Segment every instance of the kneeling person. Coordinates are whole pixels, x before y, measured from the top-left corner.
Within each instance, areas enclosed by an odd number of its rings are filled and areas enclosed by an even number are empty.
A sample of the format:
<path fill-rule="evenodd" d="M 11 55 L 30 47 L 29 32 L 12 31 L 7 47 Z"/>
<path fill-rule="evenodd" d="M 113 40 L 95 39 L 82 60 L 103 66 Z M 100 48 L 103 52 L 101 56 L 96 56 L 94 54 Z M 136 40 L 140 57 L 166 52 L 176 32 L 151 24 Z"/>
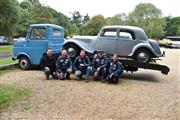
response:
<path fill-rule="evenodd" d="M 112 60 L 111 60 L 108 72 L 109 72 L 107 78 L 106 78 L 109 83 L 112 83 L 117 84 L 119 80 L 120 75 L 123 73 L 123 69 L 124 69 L 122 64 L 119 60 L 118 62 L 118 58 L 117 55 L 113 55 Z"/>
<path fill-rule="evenodd" d="M 74 62 L 75 75 L 81 79 L 82 79 L 83 74 L 86 74 L 86 81 L 88 82 L 89 81 L 90 67 L 90 61 L 88 56 L 86 56 L 86 54 L 84 50 L 81 50 L 80 54 L 81 55 L 77 57 Z"/>
<path fill-rule="evenodd" d="M 55 80 L 57 78 L 55 68 L 56 70 L 56 62 L 55 58 L 51 55 L 51 51 L 52 52 L 50 48 L 48 48 L 46 52 L 46 53 L 43 54 L 43 56 L 40 61 L 40 65 L 43 69 L 44 67 L 44 72 L 46 76 L 46 79 L 49 79 L 49 76 L 52 75 L 52 76 Z"/>
<path fill-rule="evenodd" d="M 94 74 L 94 80 L 97 80 L 101 78 L 102 75 L 103 78 L 102 82 L 104 82 L 106 78 L 106 69 L 108 64 L 108 60 L 105 55 L 103 51 L 98 51 L 97 55 L 95 55 L 93 60 L 92 63 Z"/>
<path fill-rule="evenodd" d="M 61 55 L 61 57 L 60 55 L 57 61 L 57 68 L 58 78 L 62 80 L 66 79 L 70 79 L 70 75 L 72 72 L 72 62 L 70 58 L 68 57 L 67 52 L 66 50 L 62 50 Z"/>

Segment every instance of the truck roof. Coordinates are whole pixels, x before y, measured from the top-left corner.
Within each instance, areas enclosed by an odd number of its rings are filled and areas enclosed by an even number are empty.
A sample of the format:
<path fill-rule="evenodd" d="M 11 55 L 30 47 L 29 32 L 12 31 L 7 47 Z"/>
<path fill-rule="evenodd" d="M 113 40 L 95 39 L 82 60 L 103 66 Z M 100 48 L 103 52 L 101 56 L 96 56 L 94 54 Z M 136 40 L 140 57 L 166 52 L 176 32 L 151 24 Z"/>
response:
<path fill-rule="evenodd" d="M 48 26 L 58 28 L 63 29 L 63 27 L 53 24 L 33 24 L 29 26 L 35 27 L 36 25 L 36 27 L 39 26 L 47 27 Z"/>
<path fill-rule="evenodd" d="M 123 25 L 125 26 L 121 25 L 114 25 L 110 26 L 106 26 L 102 28 L 104 29 L 108 28 L 106 29 L 111 28 L 121 28 L 134 30 L 138 30 L 142 31 L 144 30 L 138 27 L 132 26 L 127 26 Z"/>

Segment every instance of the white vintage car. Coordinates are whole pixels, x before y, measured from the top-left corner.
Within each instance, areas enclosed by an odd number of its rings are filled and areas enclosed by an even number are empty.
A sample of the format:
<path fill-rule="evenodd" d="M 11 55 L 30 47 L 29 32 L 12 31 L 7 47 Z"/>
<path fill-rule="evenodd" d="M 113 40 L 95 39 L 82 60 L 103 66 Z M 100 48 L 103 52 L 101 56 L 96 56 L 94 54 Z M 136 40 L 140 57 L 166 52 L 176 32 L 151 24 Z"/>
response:
<path fill-rule="evenodd" d="M 152 40 L 148 39 L 143 29 L 139 28 L 140 27 L 126 26 L 106 26 L 101 29 L 101 30 L 97 36 L 81 36 L 72 38 L 65 40 L 64 45 L 65 50 L 66 48 L 70 57 L 74 57 L 78 55 L 80 50 L 82 49 L 86 51 L 87 53 L 91 53 L 93 54 L 97 52 L 98 50 L 102 50 L 107 54 L 117 54 L 118 56 L 131 58 L 136 60 L 140 62 L 148 62 L 152 60 L 154 58 L 158 58 L 164 56 L 164 52 L 162 53 L 158 44 L 155 40 Z"/>

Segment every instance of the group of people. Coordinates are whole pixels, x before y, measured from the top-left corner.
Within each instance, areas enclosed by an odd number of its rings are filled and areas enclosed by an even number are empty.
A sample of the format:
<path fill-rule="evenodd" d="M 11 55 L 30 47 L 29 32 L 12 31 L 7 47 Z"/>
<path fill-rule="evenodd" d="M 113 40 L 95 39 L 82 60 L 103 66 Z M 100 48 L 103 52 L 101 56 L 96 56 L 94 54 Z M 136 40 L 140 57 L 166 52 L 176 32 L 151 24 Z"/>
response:
<path fill-rule="evenodd" d="M 84 74 L 86 82 L 89 82 L 90 78 L 90 73 L 93 73 L 94 80 L 100 80 L 103 82 L 105 82 L 117 84 L 119 80 L 120 75 L 123 73 L 123 67 L 122 63 L 118 60 L 118 56 L 117 55 L 113 55 L 111 59 L 110 59 L 105 55 L 103 51 L 98 51 L 91 62 L 85 51 L 83 50 L 80 51 L 80 55 L 79 56 L 75 58 L 74 63 L 68 55 L 66 50 L 64 48 L 61 52 L 61 55 L 56 60 L 55 57 L 51 54 L 52 51 L 49 47 L 46 52 L 41 59 L 40 64 L 40 66 L 44 68 L 44 72 L 46 76 L 46 79 L 49 79 L 50 74 L 55 79 L 65 80 L 66 79 L 71 79 L 70 76 L 72 74 L 73 70 L 75 71 L 75 75 L 81 80 L 84 79 L 83 76 Z"/>

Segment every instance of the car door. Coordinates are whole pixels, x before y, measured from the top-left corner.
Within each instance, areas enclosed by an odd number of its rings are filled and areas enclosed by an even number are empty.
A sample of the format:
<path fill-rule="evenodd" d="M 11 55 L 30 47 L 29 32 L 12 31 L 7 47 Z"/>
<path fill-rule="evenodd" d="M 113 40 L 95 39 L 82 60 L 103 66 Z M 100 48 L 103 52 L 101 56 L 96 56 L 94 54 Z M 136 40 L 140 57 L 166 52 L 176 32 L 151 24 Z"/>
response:
<path fill-rule="evenodd" d="M 112 54 L 116 53 L 116 49 L 117 33 L 117 29 L 113 29 L 115 28 L 111 29 L 104 29 L 100 34 L 97 39 L 95 43 L 94 48 L 95 51 L 102 50 L 107 54 Z"/>
<path fill-rule="evenodd" d="M 132 51 L 137 42 L 135 33 L 134 32 L 134 31 L 127 29 L 121 29 L 118 31 L 117 46 L 117 54 L 121 56 L 128 56 Z"/>
<path fill-rule="evenodd" d="M 64 33 L 63 29 L 54 27 L 50 27 L 49 30 L 50 28 L 49 40 L 48 44 L 48 48 L 51 48 L 54 54 L 55 53 L 60 53 L 60 51 L 62 48 L 64 41 L 64 34 L 62 33 Z"/>
<path fill-rule="evenodd" d="M 40 63 L 40 59 L 45 51 L 46 51 L 48 43 L 47 36 L 47 27 L 32 27 L 29 39 L 27 41 L 27 46 L 29 50 L 28 51 L 28 55 L 30 56 L 32 64 L 38 64 Z"/>

